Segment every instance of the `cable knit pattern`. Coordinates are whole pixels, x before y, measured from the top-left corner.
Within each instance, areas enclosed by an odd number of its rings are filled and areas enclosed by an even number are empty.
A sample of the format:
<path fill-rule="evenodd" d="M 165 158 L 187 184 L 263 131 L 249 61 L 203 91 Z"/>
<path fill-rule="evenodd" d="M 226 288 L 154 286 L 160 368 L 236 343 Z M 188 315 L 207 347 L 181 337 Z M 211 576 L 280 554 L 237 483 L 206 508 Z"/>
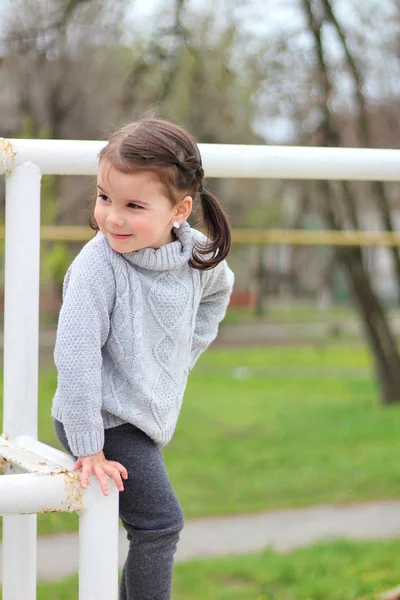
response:
<path fill-rule="evenodd" d="M 172 438 L 181 407 L 188 374 L 201 353 L 217 335 L 219 324 L 225 314 L 233 284 L 233 273 L 224 261 L 208 272 L 192 269 L 188 264 L 195 243 L 205 238 L 185 222 L 176 232 L 179 239 L 158 249 L 147 248 L 126 254 L 116 253 L 110 246 L 105 236 L 100 232 L 82 249 L 69 268 L 64 281 L 63 304 L 60 312 L 54 357 L 58 373 L 58 383 L 52 410 L 53 416 L 63 423 L 72 452 L 77 456 L 92 455 L 103 448 L 105 429 L 129 422 L 140 428 L 162 447 Z"/>

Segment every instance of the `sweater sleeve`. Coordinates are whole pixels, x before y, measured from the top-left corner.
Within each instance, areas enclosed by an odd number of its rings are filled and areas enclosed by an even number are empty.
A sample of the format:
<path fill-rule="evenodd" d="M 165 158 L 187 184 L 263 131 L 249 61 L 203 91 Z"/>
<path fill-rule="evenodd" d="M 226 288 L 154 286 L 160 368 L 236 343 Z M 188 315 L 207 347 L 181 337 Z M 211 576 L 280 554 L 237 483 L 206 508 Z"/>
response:
<path fill-rule="evenodd" d="M 54 357 L 58 373 L 58 383 L 53 405 L 53 416 L 63 423 L 70 448 L 75 456 L 84 456 L 96 453 L 102 449 L 104 444 L 104 429 L 101 410 L 102 406 L 102 348 L 108 337 L 110 325 L 110 317 L 114 303 L 115 293 L 115 282 L 113 270 L 106 254 L 99 245 L 89 243 L 74 260 L 65 277 L 63 289 L 63 303 L 60 311 Z"/>
<path fill-rule="evenodd" d="M 194 333 L 191 350 L 191 358 L 190 369 L 192 369 L 200 355 L 217 336 L 219 324 L 224 318 L 232 290 L 234 281 L 234 274 L 228 266 L 226 261 L 222 261 L 212 270 L 203 272 L 206 279 L 199 307 L 197 312 Z"/>

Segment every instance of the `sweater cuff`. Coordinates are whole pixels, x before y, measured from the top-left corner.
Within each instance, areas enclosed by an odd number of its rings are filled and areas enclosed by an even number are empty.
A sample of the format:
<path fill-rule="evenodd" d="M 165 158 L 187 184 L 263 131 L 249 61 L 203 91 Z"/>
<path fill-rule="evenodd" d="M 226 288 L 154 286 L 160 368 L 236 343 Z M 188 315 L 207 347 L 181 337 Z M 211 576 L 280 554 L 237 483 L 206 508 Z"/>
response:
<path fill-rule="evenodd" d="M 79 457 L 91 455 L 95 454 L 103 449 L 104 445 L 104 427 L 101 428 L 80 433 L 72 433 L 66 432 L 69 445 L 74 456 Z"/>

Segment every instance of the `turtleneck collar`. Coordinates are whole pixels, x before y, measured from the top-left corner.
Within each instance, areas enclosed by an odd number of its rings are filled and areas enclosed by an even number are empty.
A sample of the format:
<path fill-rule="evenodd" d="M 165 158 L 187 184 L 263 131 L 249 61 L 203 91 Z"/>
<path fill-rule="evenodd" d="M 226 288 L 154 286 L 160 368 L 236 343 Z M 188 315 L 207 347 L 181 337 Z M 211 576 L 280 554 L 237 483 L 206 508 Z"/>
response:
<path fill-rule="evenodd" d="M 121 255 L 132 264 L 146 269 L 160 271 L 172 270 L 181 266 L 187 262 L 191 258 L 193 249 L 193 241 L 191 227 L 186 221 L 177 229 L 173 230 L 178 239 L 157 249 L 149 248 L 145 248 Z"/>

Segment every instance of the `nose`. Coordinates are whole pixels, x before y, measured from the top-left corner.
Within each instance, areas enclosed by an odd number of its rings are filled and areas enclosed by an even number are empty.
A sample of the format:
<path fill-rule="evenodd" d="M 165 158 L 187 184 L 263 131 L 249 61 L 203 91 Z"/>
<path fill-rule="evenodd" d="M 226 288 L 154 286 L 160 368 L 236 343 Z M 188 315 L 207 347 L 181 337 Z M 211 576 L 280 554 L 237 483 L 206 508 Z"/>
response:
<path fill-rule="evenodd" d="M 110 212 L 107 218 L 108 223 L 109 223 L 113 226 L 121 226 L 124 224 L 124 220 L 122 215 L 118 209 L 114 208 L 110 211 Z"/>

